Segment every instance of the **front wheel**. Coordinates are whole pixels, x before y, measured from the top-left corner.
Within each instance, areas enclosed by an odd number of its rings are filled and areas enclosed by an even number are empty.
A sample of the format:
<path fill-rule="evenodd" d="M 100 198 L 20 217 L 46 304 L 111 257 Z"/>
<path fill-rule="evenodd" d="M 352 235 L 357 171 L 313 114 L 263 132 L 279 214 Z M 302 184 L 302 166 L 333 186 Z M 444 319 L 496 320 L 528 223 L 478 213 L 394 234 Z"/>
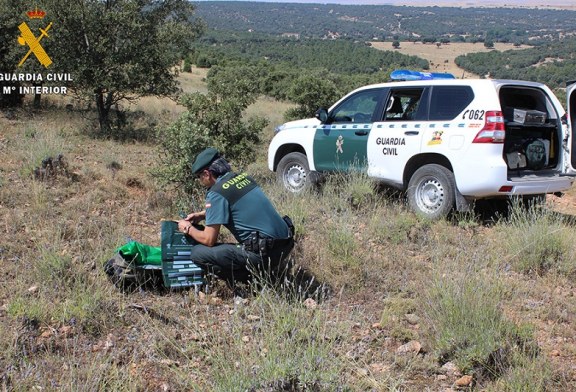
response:
<path fill-rule="evenodd" d="M 311 185 L 310 172 L 307 159 L 304 154 L 297 152 L 293 152 L 284 156 L 280 161 L 277 168 L 277 177 L 287 190 L 294 193 L 298 193 L 303 191 L 309 189 Z"/>
<path fill-rule="evenodd" d="M 436 164 L 429 164 L 419 168 L 412 176 L 409 182 L 407 192 L 408 198 L 408 202 L 412 210 L 419 215 L 431 219 L 439 219 L 447 216 L 449 212 L 453 209 L 455 202 L 455 182 L 453 173 L 443 166 Z"/>

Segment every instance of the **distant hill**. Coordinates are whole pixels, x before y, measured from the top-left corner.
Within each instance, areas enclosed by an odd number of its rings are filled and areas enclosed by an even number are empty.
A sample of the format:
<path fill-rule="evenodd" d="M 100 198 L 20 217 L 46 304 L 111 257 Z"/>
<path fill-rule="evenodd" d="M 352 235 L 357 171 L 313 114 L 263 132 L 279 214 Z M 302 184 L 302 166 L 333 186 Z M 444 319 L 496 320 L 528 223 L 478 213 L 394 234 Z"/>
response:
<path fill-rule="evenodd" d="M 369 41 L 376 40 L 410 40 L 426 38 L 436 40 L 444 39 L 473 42 L 488 40 L 496 42 L 528 43 L 534 44 L 559 40 L 565 37 L 576 36 L 576 11 L 549 9 L 499 8 L 429 7 L 373 5 L 309 4 L 238 1 L 202 1 L 197 3 L 197 15 L 206 21 L 210 29 L 222 31 L 247 31 L 278 35 L 287 34 L 309 38 L 336 39 L 340 38 Z M 470 3 L 458 2 L 465 5 Z"/>
<path fill-rule="evenodd" d="M 468 1 L 458 0 L 441 0 L 434 2 L 434 6 L 469 7 L 492 7 L 539 8 L 543 9 L 548 8 L 574 9 L 576 6 L 571 2 L 567 0 L 552 0 L 544 2 L 540 0 L 509 0 L 504 3 L 500 1 L 490 1 L 472 0 Z M 416 1 L 412 1 L 407 5 L 405 0 L 289 0 L 283 2 L 292 3 L 321 4 L 363 5 L 370 5 L 421 6 L 430 6 L 430 2 L 425 0 Z M 258 2 L 278 3 L 283 1 L 273 0 L 254 0 Z M 224 0 L 213 0 L 216 1 L 226 1 Z M 238 1 L 246 1 L 244 0 L 235 0 Z M 206 1 L 204 0 L 196 0 L 199 1 Z"/>

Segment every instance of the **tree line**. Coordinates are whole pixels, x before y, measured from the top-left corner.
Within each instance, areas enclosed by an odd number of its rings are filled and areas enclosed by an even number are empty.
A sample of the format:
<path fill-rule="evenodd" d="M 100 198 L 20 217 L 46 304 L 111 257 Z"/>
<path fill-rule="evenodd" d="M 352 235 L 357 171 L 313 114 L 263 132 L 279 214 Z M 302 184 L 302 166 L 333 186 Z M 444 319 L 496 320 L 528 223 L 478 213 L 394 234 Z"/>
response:
<path fill-rule="evenodd" d="M 470 72 L 486 77 L 505 79 L 515 79 L 535 81 L 544 83 L 553 88 L 559 88 L 564 87 L 566 82 L 576 78 L 576 37 L 523 50 L 510 50 L 502 52 L 494 51 L 479 53 L 472 53 L 465 55 L 459 56 L 454 60 L 458 66 Z"/>
<path fill-rule="evenodd" d="M 576 33 L 576 12 L 563 10 L 514 8 L 499 7 L 495 8 L 427 7 L 376 5 L 303 4 L 285 3 L 273 3 L 226 1 L 204 1 L 198 3 L 197 14 L 206 21 L 210 28 L 220 31 L 246 32 L 250 31 L 275 35 L 280 35 L 288 33 L 297 34 L 302 38 L 343 38 L 368 41 L 417 40 L 427 39 L 437 43 L 444 38 L 450 41 L 482 42 L 489 39 L 495 42 L 526 43 L 536 44 L 556 40 Z"/>
<path fill-rule="evenodd" d="M 264 60 L 274 63 L 287 63 L 300 68 L 314 68 L 323 67 L 334 73 L 353 74 L 357 73 L 366 74 L 375 73 L 391 64 L 401 67 L 414 67 L 428 70 L 429 65 L 427 61 L 421 58 L 406 55 L 393 51 L 383 51 L 375 50 L 364 43 L 342 40 L 297 39 L 248 34 L 237 34 L 225 36 L 209 32 L 196 43 L 192 60 L 200 65 L 210 65 L 225 58 L 235 58 L 245 60 Z"/>

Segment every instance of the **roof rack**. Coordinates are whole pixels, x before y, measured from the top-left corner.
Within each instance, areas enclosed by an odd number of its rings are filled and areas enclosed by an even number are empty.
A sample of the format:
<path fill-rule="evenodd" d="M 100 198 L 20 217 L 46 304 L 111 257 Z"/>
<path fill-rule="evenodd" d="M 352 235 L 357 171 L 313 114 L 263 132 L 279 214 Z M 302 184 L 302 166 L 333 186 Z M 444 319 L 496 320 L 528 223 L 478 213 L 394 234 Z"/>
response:
<path fill-rule="evenodd" d="M 424 72 L 409 70 L 394 70 L 390 75 L 391 80 L 404 81 L 424 80 L 445 79 L 455 79 L 454 75 L 447 73 Z"/>

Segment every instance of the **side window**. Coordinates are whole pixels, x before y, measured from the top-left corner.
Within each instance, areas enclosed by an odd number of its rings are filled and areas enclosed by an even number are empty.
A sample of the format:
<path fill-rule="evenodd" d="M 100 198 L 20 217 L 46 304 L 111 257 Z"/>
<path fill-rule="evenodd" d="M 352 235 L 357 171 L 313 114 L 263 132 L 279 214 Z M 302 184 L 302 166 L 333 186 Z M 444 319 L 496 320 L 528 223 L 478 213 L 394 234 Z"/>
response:
<path fill-rule="evenodd" d="M 386 105 L 386 110 L 384 116 L 384 121 L 398 121 L 423 120 L 423 104 L 424 88 L 403 88 L 401 89 L 393 89 L 388 98 Z"/>
<path fill-rule="evenodd" d="M 330 114 L 331 122 L 336 123 L 348 122 L 355 123 L 368 123 L 373 121 L 374 112 L 377 110 L 382 94 L 382 89 L 373 89 L 361 91 L 349 97 L 338 105 Z"/>
<path fill-rule="evenodd" d="M 429 120 L 452 120 L 458 115 L 471 103 L 474 98 L 474 94 L 471 87 L 467 86 L 433 86 L 432 93 L 430 101 Z"/>

